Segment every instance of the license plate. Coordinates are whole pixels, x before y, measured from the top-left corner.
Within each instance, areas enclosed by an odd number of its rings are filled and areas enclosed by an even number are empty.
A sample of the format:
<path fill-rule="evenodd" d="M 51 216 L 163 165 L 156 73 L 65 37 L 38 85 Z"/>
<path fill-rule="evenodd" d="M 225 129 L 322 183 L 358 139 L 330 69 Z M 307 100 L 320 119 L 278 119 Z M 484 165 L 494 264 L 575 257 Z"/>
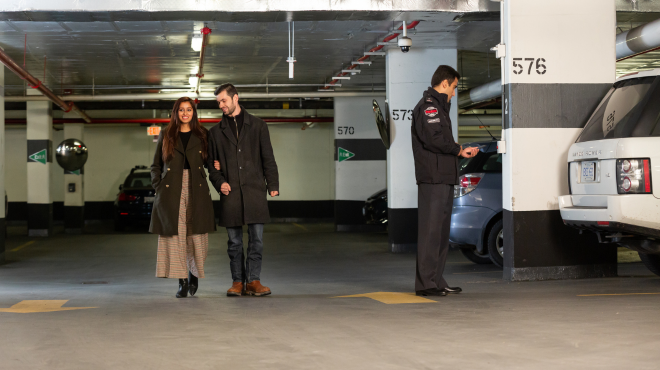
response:
<path fill-rule="evenodd" d="M 153 203 L 155 199 L 155 197 L 144 197 L 144 203 Z"/>
<path fill-rule="evenodd" d="M 596 162 L 590 162 L 585 161 L 581 162 L 581 181 L 584 182 L 595 182 L 596 180 Z"/>

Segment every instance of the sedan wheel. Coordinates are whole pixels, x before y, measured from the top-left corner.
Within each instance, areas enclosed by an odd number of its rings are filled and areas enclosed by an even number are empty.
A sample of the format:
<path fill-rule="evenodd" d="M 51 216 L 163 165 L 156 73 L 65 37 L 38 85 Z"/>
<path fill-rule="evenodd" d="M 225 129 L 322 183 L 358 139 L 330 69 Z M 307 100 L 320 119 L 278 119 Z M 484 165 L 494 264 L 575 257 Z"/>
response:
<path fill-rule="evenodd" d="M 488 233 L 487 243 L 488 247 L 489 256 L 493 263 L 499 267 L 503 267 L 503 250 L 504 246 L 503 235 L 503 220 L 498 220 L 491 228 Z"/>

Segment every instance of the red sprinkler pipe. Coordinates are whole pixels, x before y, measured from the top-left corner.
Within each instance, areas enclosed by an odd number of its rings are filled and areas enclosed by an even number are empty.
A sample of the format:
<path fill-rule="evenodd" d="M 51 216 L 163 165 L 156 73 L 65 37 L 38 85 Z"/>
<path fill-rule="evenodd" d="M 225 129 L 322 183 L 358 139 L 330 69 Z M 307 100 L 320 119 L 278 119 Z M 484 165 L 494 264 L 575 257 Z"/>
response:
<path fill-rule="evenodd" d="M 388 42 L 398 37 L 401 34 L 396 32 L 388 36 L 383 39 L 383 42 Z M 411 29 L 417 26 L 421 21 L 413 21 L 405 28 Z M 377 45 L 377 46 L 369 50 L 369 52 L 375 52 L 380 50 L 385 46 L 381 45 Z M 371 57 L 368 55 L 364 55 L 356 60 L 360 62 L 365 61 Z M 349 70 L 354 69 L 359 65 L 357 64 L 351 64 L 347 69 Z M 337 77 L 342 77 L 348 75 L 348 72 L 342 72 L 337 75 Z M 328 83 L 330 85 L 334 85 L 340 80 L 334 79 Z M 399 30 L 403 30 L 403 24 L 397 29 Z M 322 88 L 325 89 L 329 89 L 329 85 Z"/>
<path fill-rule="evenodd" d="M 205 49 L 207 45 L 209 36 L 212 31 L 209 27 L 205 27 L 200 30 L 203 36 L 202 41 L 202 47 L 200 52 L 200 56 L 198 69 L 198 73 L 196 74 L 197 78 L 196 88 L 195 92 L 199 95 L 199 91 L 201 80 L 204 76 L 203 72 L 203 68 L 205 53 Z"/>
<path fill-rule="evenodd" d="M 117 119 L 107 118 L 102 119 L 91 119 L 90 124 L 168 124 L 171 120 L 168 118 L 135 118 L 127 119 L 121 118 Z M 262 118 L 262 120 L 268 123 L 311 123 L 334 122 L 334 118 L 330 117 L 299 117 L 293 118 L 276 117 L 272 118 Z M 85 121 L 81 119 L 53 119 L 53 124 L 76 123 L 85 123 Z M 26 119 L 22 118 L 17 119 L 5 119 L 5 124 L 10 125 L 22 125 L 26 124 Z M 218 123 L 221 118 L 204 118 L 199 119 L 200 123 Z"/>
<path fill-rule="evenodd" d="M 18 64 L 1 49 L 0 50 L 0 61 L 11 71 L 21 78 L 27 81 L 29 86 L 43 92 L 41 93 L 67 113 L 73 110 L 80 115 L 85 122 L 91 122 L 91 119 L 84 112 L 80 111 L 76 105 L 72 102 L 67 103 L 61 99 L 48 88 Z"/>

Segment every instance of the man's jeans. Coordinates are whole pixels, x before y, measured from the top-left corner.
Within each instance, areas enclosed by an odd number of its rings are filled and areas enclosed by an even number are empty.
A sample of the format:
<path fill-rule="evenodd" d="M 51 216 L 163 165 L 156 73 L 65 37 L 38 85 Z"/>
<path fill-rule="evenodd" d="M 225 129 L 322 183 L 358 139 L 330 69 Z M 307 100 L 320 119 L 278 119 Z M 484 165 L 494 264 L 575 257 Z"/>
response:
<path fill-rule="evenodd" d="M 228 255 L 230 259 L 230 266 L 233 282 L 251 282 L 256 280 L 260 280 L 263 246 L 263 232 L 264 224 L 248 224 L 248 234 L 249 238 L 247 252 L 247 260 L 245 260 L 243 250 L 243 232 L 242 226 L 236 227 L 227 227 L 228 237 Z"/>

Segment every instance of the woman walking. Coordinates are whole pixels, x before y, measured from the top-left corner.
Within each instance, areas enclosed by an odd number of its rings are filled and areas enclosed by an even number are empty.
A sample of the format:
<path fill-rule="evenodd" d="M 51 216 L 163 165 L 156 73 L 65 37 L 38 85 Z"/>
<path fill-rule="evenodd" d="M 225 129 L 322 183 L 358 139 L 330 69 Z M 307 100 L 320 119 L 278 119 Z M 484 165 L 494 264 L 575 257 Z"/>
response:
<path fill-rule="evenodd" d="M 198 288 L 198 278 L 204 278 L 204 265 L 208 248 L 208 232 L 215 230 L 213 206 L 204 168 L 206 163 L 208 142 L 207 138 L 208 130 L 199 123 L 196 108 L 191 98 L 183 97 L 176 101 L 173 108 L 169 125 L 160 132 L 151 172 L 152 185 L 156 191 L 150 227 L 150 232 L 159 235 L 158 242 L 157 265 L 156 277 L 179 279 L 179 289 L 175 297 L 180 298 L 194 295 Z"/>

